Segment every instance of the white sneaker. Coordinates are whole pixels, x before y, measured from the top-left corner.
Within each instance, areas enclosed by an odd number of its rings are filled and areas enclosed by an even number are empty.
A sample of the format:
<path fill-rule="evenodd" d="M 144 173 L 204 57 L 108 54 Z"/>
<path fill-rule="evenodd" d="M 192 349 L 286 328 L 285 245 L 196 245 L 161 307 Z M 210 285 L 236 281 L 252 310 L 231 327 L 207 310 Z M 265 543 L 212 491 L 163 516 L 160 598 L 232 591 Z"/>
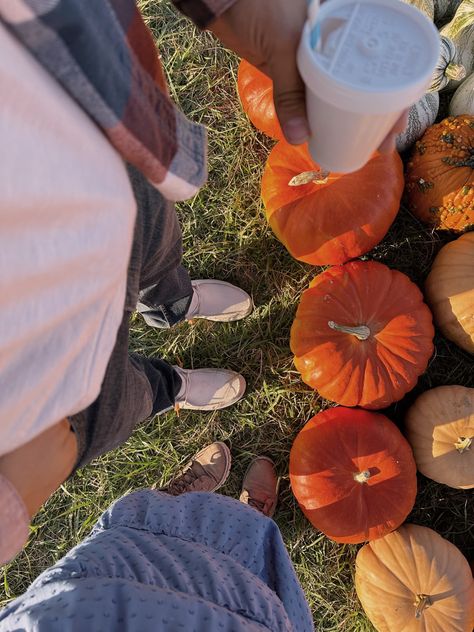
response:
<path fill-rule="evenodd" d="M 226 322 L 235 321 L 244 318 L 250 314 L 253 308 L 253 303 L 251 297 L 243 290 L 229 283 L 222 281 L 208 279 L 192 280 L 193 294 L 192 299 L 185 318 L 189 320 L 201 318 L 213 321 Z"/>
<path fill-rule="evenodd" d="M 182 384 L 179 392 L 176 397 L 175 406 L 180 409 L 199 410 L 215 410 L 225 408 L 234 404 L 242 398 L 246 389 L 246 383 L 243 376 L 233 371 L 224 369 L 203 369 L 189 370 L 174 366 L 174 368 L 182 380 Z"/>

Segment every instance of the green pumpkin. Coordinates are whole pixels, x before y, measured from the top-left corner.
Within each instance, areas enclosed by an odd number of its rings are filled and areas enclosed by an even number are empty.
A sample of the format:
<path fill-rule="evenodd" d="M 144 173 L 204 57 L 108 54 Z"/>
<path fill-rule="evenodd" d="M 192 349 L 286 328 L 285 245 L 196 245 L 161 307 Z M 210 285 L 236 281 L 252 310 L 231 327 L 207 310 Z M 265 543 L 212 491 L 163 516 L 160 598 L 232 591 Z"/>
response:
<path fill-rule="evenodd" d="M 450 80 L 461 80 L 465 78 L 466 72 L 464 66 L 457 63 L 458 55 L 456 48 L 452 40 L 445 36 L 441 36 L 441 43 L 440 56 L 436 67 L 432 77 L 432 82 L 428 91 L 431 92 L 436 92 L 441 90 L 447 86 Z"/>
<path fill-rule="evenodd" d="M 426 94 L 416 103 L 412 107 L 409 112 L 408 123 L 405 131 L 398 136 L 396 142 L 398 152 L 404 151 L 411 147 L 423 135 L 427 128 L 433 124 L 437 116 L 439 107 L 439 96 L 438 92 L 432 92 Z"/>
<path fill-rule="evenodd" d="M 457 52 L 456 63 L 464 66 L 467 77 L 474 71 L 474 0 L 463 0 L 459 6 L 452 20 L 441 29 L 441 35 L 450 38 L 454 44 Z M 460 85 L 461 80 L 450 79 L 445 89 L 451 90 Z"/>

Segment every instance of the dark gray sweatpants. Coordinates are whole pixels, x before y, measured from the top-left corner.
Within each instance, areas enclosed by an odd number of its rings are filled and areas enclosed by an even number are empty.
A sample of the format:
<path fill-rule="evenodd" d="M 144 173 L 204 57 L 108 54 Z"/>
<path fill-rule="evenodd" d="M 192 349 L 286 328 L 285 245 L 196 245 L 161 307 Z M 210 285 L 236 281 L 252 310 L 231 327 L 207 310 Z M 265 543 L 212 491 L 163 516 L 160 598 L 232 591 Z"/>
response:
<path fill-rule="evenodd" d="M 71 425 L 77 436 L 79 450 L 76 468 L 84 466 L 94 458 L 123 444 L 130 436 L 137 425 L 148 417 L 172 408 L 182 381 L 172 366 L 160 359 L 151 359 L 128 352 L 130 315 L 138 308 L 147 322 L 166 329 L 183 320 L 191 300 L 192 292 L 191 282 L 187 272 L 181 265 L 182 251 L 181 232 L 173 203 L 166 201 L 137 170 L 129 166 L 129 174 L 137 204 L 137 215 L 134 238 L 128 271 L 127 290 L 123 318 L 98 398 L 86 409 L 70 418 Z"/>

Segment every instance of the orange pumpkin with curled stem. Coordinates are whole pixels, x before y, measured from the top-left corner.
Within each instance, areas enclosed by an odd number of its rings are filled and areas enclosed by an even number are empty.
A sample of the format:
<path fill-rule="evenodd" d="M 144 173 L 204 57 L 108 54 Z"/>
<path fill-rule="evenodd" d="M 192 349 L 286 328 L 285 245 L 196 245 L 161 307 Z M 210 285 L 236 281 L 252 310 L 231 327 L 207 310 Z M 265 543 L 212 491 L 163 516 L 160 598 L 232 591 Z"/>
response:
<path fill-rule="evenodd" d="M 337 407 L 325 410 L 312 418 L 299 433 L 294 442 L 290 454 L 290 479 L 293 492 L 303 512 L 313 525 L 338 543 L 358 543 L 381 537 L 396 528 L 404 521 L 414 504 L 417 490 L 416 467 L 410 446 L 396 426 L 384 415 L 357 409 Z"/>
<path fill-rule="evenodd" d="M 468 562 L 457 547 L 429 528 L 411 524 L 406 524 L 383 538 L 369 543 L 359 550 L 356 560 L 355 583 L 357 594 L 368 617 L 378 632 L 467 632 L 471 632 L 474 624 L 474 584 Z"/>
<path fill-rule="evenodd" d="M 284 137 L 276 112 L 273 99 L 273 84 L 272 80 L 259 70 L 244 59 L 242 59 L 239 66 L 237 83 L 239 96 L 244 110 L 255 127 L 270 137 L 276 140 L 284 139 Z"/>
<path fill-rule="evenodd" d="M 410 209 L 419 219 L 435 228 L 460 232 L 474 228 L 474 116 L 461 115 L 456 117 L 449 117 L 430 127 L 416 144 L 407 167 L 406 180 L 406 187 Z"/>
<path fill-rule="evenodd" d="M 306 145 L 296 147 L 282 141 L 275 146 L 271 152 L 263 173 L 261 190 L 267 218 L 273 231 L 294 258 L 315 265 L 339 264 L 366 253 L 383 239 L 398 212 L 404 185 L 402 161 L 397 153 L 385 154 L 375 153 L 369 162 L 359 171 L 347 174 L 330 173 L 322 170 L 311 158 Z"/>
<path fill-rule="evenodd" d="M 383 408 L 400 399 L 414 387 L 420 374 L 424 372 L 432 355 L 434 331 L 431 314 L 418 287 L 405 275 L 378 262 L 353 261 L 340 266 L 333 267 L 318 275 L 303 294 L 291 330 L 290 346 L 295 358 L 295 364 L 303 380 L 327 399 L 345 406 L 359 406 L 371 409 Z"/>

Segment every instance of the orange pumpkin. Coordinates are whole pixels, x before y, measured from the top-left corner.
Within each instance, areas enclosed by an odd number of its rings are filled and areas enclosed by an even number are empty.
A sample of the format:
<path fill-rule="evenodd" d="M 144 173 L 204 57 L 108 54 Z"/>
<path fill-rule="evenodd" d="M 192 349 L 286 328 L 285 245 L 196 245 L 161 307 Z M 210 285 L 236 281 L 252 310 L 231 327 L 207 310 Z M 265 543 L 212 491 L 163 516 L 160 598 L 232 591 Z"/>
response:
<path fill-rule="evenodd" d="M 429 528 L 416 525 L 408 524 L 381 539 L 371 542 L 360 549 L 356 559 L 355 583 L 358 596 L 368 617 L 378 632 L 471 632 L 474 624 L 474 584 L 468 562 L 454 545 Z"/>
<path fill-rule="evenodd" d="M 400 399 L 415 386 L 419 375 L 423 373 L 433 352 L 433 340 L 434 332 L 430 310 L 423 302 L 422 294 L 406 275 L 377 262 L 354 261 L 343 265 L 330 268 L 316 277 L 302 296 L 291 331 L 290 347 L 295 356 L 295 364 L 305 383 L 314 388 L 325 398 L 346 406 L 359 406 L 373 409 L 382 408 Z"/>
<path fill-rule="evenodd" d="M 387 154 L 378 153 L 359 171 L 348 174 L 325 173 L 312 159 L 306 145 L 295 147 L 281 141 L 272 149 L 263 174 L 261 191 L 267 217 L 274 233 L 296 259 L 315 265 L 338 264 L 366 253 L 384 238 L 398 211 L 404 186 L 402 161 L 397 153 Z"/>
<path fill-rule="evenodd" d="M 237 83 L 239 96 L 244 110 L 255 127 L 277 141 L 284 138 L 276 112 L 273 99 L 273 83 L 271 79 L 244 59 L 242 59 L 238 69 L 238 78 Z"/>
<path fill-rule="evenodd" d="M 423 137 L 416 143 L 410 160 L 407 167 L 406 185 L 410 209 L 420 219 L 436 228 L 461 232 L 474 226 L 474 116 L 463 115 L 455 117 L 449 117 L 441 122 L 428 128 Z"/>
<path fill-rule="evenodd" d="M 420 395 L 409 410 L 406 419 L 407 437 L 412 447 L 419 471 L 429 478 L 452 487 L 465 489 L 474 488 L 474 389 L 455 385 L 434 388 Z"/>
<path fill-rule="evenodd" d="M 474 231 L 464 235 L 444 246 L 437 255 L 425 285 L 427 300 L 432 309 L 435 321 L 445 336 L 470 353 L 474 353 Z"/>
<path fill-rule="evenodd" d="M 345 543 L 358 543 L 383 536 L 399 526 L 403 522 L 413 506 L 417 492 L 416 467 L 411 448 L 396 426 L 387 418 L 380 414 L 361 410 L 336 407 L 317 414 L 304 427 L 297 436 L 290 452 L 290 479 L 293 492 L 304 514 L 313 525 L 335 541 Z"/>

